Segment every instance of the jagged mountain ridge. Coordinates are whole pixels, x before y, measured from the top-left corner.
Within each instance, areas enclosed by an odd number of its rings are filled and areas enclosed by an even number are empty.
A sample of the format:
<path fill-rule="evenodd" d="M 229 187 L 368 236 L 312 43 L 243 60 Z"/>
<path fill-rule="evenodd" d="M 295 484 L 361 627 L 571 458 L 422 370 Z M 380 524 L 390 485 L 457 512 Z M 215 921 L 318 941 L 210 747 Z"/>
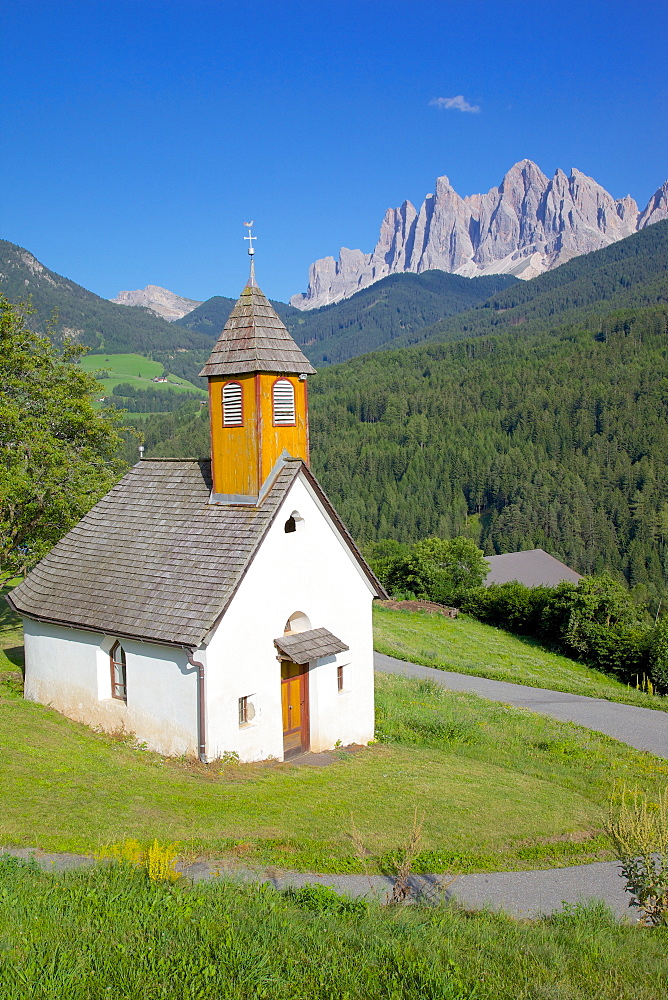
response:
<path fill-rule="evenodd" d="M 181 318 L 202 304 L 201 300 L 192 300 L 172 292 L 160 286 L 150 284 L 141 289 L 120 291 L 117 296 L 109 301 L 120 305 L 139 306 L 147 309 L 164 319 L 171 322 Z"/>
<path fill-rule="evenodd" d="M 668 217 L 668 180 L 657 190 L 642 213 L 631 196 L 616 200 L 591 178 L 574 168 L 568 178 L 559 168 L 549 180 L 532 160 L 521 160 L 508 171 L 500 185 L 483 194 L 460 197 L 445 176 L 437 179 L 435 193 L 428 194 L 419 210 L 406 200 L 401 207 L 387 210 L 380 229 L 378 244 L 371 253 L 341 247 L 338 260 L 326 256 L 310 266 L 308 290 L 290 298 L 290 305 L 305 310 L 340 301 L 389 274 L 439 269 L 467 277 L 506 273 L 528 280 L 577 256 L 604 247 Z"/>

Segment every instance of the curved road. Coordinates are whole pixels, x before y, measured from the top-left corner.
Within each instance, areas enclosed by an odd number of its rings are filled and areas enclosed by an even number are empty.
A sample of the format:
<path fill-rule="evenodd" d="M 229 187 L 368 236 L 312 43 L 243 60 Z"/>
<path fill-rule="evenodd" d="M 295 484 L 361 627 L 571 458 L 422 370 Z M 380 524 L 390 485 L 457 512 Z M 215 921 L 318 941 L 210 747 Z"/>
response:
<path fill-rule="evenodd" d="M 449 690 L 475 693 L 487 699 L 525 708 L 585 727 L 608 735 L 637 749 L 650 752 L 659 757 L 668 758 L 668 713 L 594 698 L 492 680 L 423 666 L 374 652 L 374 664 L 377 671 L 410 677 L 429 678 Z"/>
<path fill-rule="evenodd" d="M 559 869 L 462 875 L 449 885 L 445 876 L 429 875 L 410 877 L 414 897 L 433 901 L 439 898 L 454 898 L 466 907 L 473 909 L 489 906 L 519 917 L 533 917 L 561 909 L 563 903 L 574 904 L 591 900 L 603 900 L 618 916 L 636 920 L 636 911 L 630 909 L 617 862 L 602 862 Z M 641 750 L 649 751 L 658 756 L 668 759 L 668 713 L 581 696 L 501 682 L 422 666 L 375 652 L 375 666 L 378 671 L 411 677 L 430 678 L 449 690 L 475 693 L 485 698 L 542 713 L 601 732 Z M 324 875 L 273 870 L 242 870 L 231 868 L 228 861 L 195 863 L 181 868 L 194 881 L 213 879 L 217 877 L 268 882 L 281 889 L 289 885 L 322 884 L 353 896 L 371 895 L 384 902 L 392 893 L 393 879 L 386 876 Z M 94 863 L 90 857 L 52 854 L 30 849 L 9 849 L 6 853 L 25 858 L 32 856 L 41 867 L 59 870 Z"/>

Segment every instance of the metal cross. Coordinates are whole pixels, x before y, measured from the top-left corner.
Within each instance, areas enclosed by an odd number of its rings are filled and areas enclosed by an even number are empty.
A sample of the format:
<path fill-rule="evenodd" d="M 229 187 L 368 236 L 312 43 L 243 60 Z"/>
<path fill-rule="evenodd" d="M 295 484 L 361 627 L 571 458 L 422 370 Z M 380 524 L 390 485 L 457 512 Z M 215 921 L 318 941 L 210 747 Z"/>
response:
<path fill-rule="evenodd" d="M 252 235 L 252 230 L 251 228 L 255 222 L 251 221 L 252 222 L 244 222 L 244 225 L 249 229 L 249 234 L 243 238 L 249 241 L 249 246 L 248 251 L 249 255 L 253 256 L 255 252 L 255 249 L 252 242 L 258 238 Z"/>

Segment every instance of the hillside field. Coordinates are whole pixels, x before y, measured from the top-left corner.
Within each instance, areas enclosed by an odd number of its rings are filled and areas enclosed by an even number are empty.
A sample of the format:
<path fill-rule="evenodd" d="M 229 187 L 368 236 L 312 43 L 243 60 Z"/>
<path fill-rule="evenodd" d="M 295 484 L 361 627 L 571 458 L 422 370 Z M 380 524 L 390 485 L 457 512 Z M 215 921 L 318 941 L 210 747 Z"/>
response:
<path fill-rule="evenodd" d="M 97 378 L 104 396 L 109 396 L 119 384 L 130 383 L 140 389 L 149 389 L 169 393 L 188 393 L 200 395 L 205 400 L 207 396 L 205 389 L 197 389 L 193 384 L 178 376 L 169 373 L 167 383 L 154 383 L 151 379 L 162 374 L 164 365 L 138 354 L 86 354 L 79 363 L 85 371 L 94 373 L 102 369 L 109 374 Z"/>
<path fill-rule="evenodd" d="M 560 866 L 612 857 L 602 827 L 610 791 L 617 785 L 642 786 L 648 794 L 665 785 L 668 763 L 585 729 L 469 695 L 444 691 L 438 685 L 382 675 L 377 676 L 377 743 L 352 754 L 339 750 L 337 760 L 326 768 L 269 762 L 247 765 L 165 758 L 138 747 L 129 733 L 116 738 L 93 731 L 22 697 L 20 630 L 6 609 L 0 627 L 0 735 L 4 775 L 0 792 L 0 844 L 84 852 L 127 839 L 175 841 L 189 854 L 310 871 L 390 871 L 409 833 L 416 808 L 426 818 L 416 870 L 427 872 L 511 870 Z M 367 853 L 363 861 L 353 841 L 355 827 Z"/>
<path fill-rule="evenodd" d="M 538 687 L 654 709 L 668 711 L 668 697 L 649 694 L 631 687 L 600 671 L 548 650 L 529 637 L 520 637 L 482 623 L 467 615 L 461 614 L 455 619 L 419 611 L 392 610 L 375 604 L 374 609 L 374 647 L 378 652 L 431 667 L 534 687 Z"/>

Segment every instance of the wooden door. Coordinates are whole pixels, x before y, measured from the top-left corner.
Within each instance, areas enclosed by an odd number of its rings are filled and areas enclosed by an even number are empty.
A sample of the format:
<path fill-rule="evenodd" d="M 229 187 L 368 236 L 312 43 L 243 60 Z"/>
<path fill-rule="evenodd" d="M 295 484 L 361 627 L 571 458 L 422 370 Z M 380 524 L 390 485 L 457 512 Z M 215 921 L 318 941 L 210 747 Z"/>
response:
<path fill-rule="evenodd" d="M 298 753 L 307 751 L 309 747 L 308 678 L 308 665 L 301 665 L 283 660 L 281 668 L 281 682 L 284 756 L 288 757 Z"/>

